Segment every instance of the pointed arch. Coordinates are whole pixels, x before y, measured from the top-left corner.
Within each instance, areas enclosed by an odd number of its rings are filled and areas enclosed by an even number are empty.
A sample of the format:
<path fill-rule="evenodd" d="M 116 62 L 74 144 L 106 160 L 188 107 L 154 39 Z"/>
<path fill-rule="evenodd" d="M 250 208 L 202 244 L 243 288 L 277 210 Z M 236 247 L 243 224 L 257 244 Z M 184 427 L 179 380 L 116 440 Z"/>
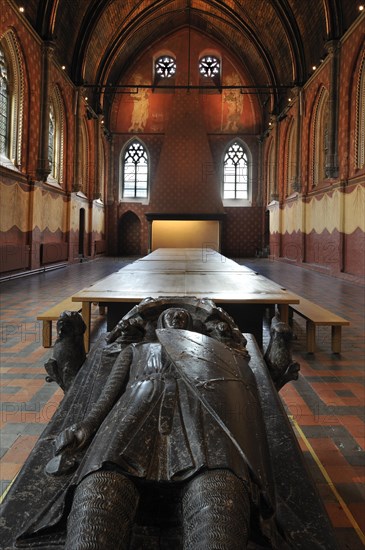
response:
<path fill-rule="evenodd" d="M 120 195 L 122 199 L 126 201 L 131 200 L 137 200 L 144 201 L 148 200 L 149 192 L 149 156 L 147 148 L 140 138 L 133 138 L 127 142 L 120 155 Z"/>
<path fill-rule="evenodd" d="M 140 255 L 141 251 L 141 220 L 135 213 L 129 210 L 120 217 L 118 231 L 118 254 L 122 256 L 125 255 L 129 256 Z"/>
<path fill-rule="evenodd" d="M 61 185 L 64 180 L 64 165 L 65 133 L 65 110 L 61 92 L 58 86 L 56 84 L 50 98 L 49 127 L 49 145 L 48 149 L 49 153 L 48 158 L 49 159 L 50 173 L 47 179 L 47 183 L 57 183 Z"/>
<path fill-rule="evenodd" d="M 13 30 L 9 29 L 0 39 L 0 54 L 2 69 L 2 76 L 0 85 L 2 92 L 2 119 L 1 123 L 2 129 L 1 133 L 2 137 L 0 155 L 0 163 L 9 167 L 13 167 L 20 168 L 22 161 L 21 155 L 22 149 L 22 141 L 24 118 L 24 92 L 25 80 L 22 60 L 19 43 Z"/>
<path fill-rule="evenodd" d="M 355 131 L 355 167 L 362 170 L 365 166 L 365 52 L 363 51 L 357 83 L 356 98 Z"/>
<path fill-rule="evenodd" d="M 328 104 L 329 94 L 326 88 L 323 85 L 319 90 L 314 104 L 313 117 L 311 126 L 312 158 L 312 186 L 315 187 L 319 185 L 326 177 L 325 167 L 328 144 L 328 129 L 329 119 Z"/>
<path fill-rule="evenodd" d="M 290 195 L 293 191 L 293 185 L 296 179 L 297 165 L 297 128 L 296 121 L 292 118 L 291 118 L 287 136 L 286 159 L 286 195 Z"/>
<path fill-rule="evenodd" d="M 80 177 L 81 191 L 87 196 L 89 196 L 89 144 L 88 131 L 86 123 L 83 118 L 81 122 L 80 135 L 81 135 L 80 152 L 81 161 L 80 168 Z"/>
<path fill-rule="evenodd" d="M 229 142 L 224 151 L 222 162 L 222 197 L 225 206 L 242 206 L 247 205 L 251 198 L 252 194 L 252 156 L 250 150 L 244 141 L 239 138 L 236 138 Z"/>

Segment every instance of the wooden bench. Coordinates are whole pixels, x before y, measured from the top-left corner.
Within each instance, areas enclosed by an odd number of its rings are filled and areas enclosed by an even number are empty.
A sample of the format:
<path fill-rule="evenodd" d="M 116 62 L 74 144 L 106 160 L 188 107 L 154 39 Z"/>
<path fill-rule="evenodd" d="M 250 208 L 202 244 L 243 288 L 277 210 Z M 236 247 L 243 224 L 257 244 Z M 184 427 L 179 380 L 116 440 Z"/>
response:
<path fill-rule="evenodd" d="M 316 326 L 331 326 L 332 331 L 331 336 L 332 353 L 341 353 L 341 332 L 342 326 L 347 326 L 351 323 L 345 319 L 318 305 L 298 295 L 300 302 L 299 304 L 290 304 L 289 309 L 306 319 L 306 328 L 307 350 L 310 353 L 314 353 L 316 346 Z"/>
<path fill-rule="evenodd" d="M 41 320 L 43 322 L 42 331 L 42 341 L 43 347 L 48 348 L 52 346 L 52 321 L 58 320 L 60 314 L 64 311 L 75 311 L 80 312 L 82 308 L 82 304 L 79 302 L 72 302 L 72 296 L 71 296 L 58 303 L 48 310 L 37 316 L 37 320 Z"/>

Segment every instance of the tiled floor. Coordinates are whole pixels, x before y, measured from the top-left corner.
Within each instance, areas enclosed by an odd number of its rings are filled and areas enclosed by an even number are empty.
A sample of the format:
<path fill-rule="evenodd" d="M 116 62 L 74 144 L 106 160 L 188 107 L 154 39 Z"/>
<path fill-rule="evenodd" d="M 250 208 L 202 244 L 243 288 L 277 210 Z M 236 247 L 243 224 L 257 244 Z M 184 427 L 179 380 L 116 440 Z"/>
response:
<path fill-rule="evenodd" d="M 294 344 L 294 356 L 301 366 L 301 375 L 299 380 L 284 387 L 281 394 L 307 462 L 335 528 L 340 550 L 361 550 L 365 543 L 365 490 L 364 355 L 364 287 L 293 266 L 268 260 L 237 260 L 304 297 L 308 298 L 348 319 L 352 325 L 343 328 L 342 355 L 331 355 L 330 327 L 317 328 L 317 352 L 311 356 L 305 352 L 305 321 L 299 317 L 294 316 L 294 328 L 298 338 Z M 5 282 L 0 285 L 2 317 L 0 326 L 1 348 L 1 396 L 2 410 L 0 426 L 0 460 L 1 492 L 5 491 L 19 470 L 62 398 L 62 392 L 46 382 L 43 364 L 53 352 L 42 347 L 40 323 L 36 321 L 37 314 L 69 295 L 120 268 L 133 258 L 106 258 L 70 266 L 66 268 Z M 99 332 L 105 330 L 105 318 L 99 315 L 96 306 L 93 310 L 93 340 Z"/>

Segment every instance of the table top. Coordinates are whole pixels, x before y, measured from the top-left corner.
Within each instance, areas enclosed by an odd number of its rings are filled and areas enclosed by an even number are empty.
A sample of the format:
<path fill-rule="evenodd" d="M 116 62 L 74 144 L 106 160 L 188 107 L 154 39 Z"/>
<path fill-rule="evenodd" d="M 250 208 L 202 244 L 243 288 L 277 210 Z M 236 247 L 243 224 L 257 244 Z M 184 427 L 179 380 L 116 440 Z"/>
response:
<path fill-rule="evenodd" d="M 73 297 L 73 301 L 106 302 L 138 302 L 147 297 L 157 298 L 161 296 L 194 296 L 198 298 L 209 298 L 218 303 L 271 303 L 280 304 L 299 303 L 298 298 L 277 284 L 247 268 L 213 251 L 207 255 L 207 261 L 202 261 L 202 249 L 158 249 L 149 255 L 129 265 L 117 272 L 76 293 Z"/>

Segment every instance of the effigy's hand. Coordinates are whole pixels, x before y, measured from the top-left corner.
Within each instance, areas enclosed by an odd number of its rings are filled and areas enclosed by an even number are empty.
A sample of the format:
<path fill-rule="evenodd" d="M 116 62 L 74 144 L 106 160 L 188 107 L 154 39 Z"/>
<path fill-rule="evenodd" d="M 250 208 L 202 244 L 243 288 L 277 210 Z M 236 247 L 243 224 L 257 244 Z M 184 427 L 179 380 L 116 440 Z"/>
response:
<path fill-rule="evenodd" d="M 121 321 L 115 326 L 109 334 L 107 338 L 107 344 L 111 344 L 117 340 L 122 334 L 125 329 L 126 322 L 125 321 Z"/>
<path fill-rule="evenodd" d="M 83 447 L 88 439 L 88 435 L 86 429 L 79 424 L 75 424 L 62 431 L 57 437 L 54 442 L 55 446 L 55 454 L 58 455 L 66 449 L 71 450 L 77 450 Z"/>

